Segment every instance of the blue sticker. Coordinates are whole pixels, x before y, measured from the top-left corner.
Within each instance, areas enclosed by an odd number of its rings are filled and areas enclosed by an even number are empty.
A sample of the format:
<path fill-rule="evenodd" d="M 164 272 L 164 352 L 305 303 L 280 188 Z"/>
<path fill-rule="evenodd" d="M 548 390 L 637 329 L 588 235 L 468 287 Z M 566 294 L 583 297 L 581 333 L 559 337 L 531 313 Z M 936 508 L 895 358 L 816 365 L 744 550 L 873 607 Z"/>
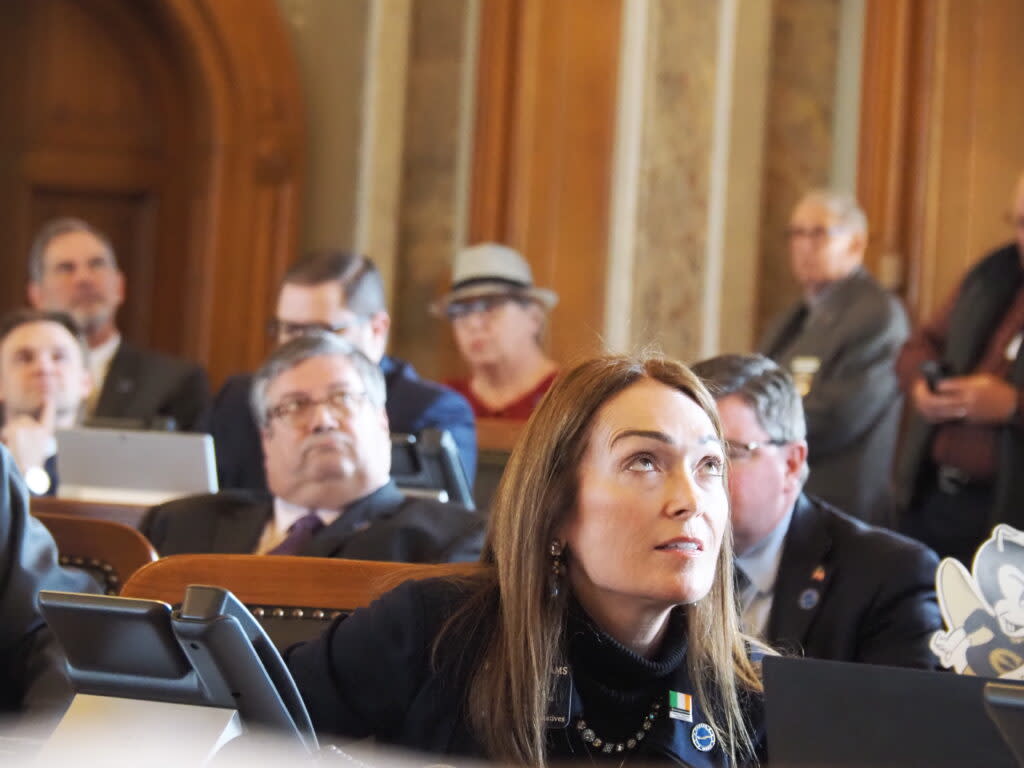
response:
<path fill-rule="evenodd" d="M 716 737 L 714 732 L 710 725 L 702 722 L 695 725 L 691 731 L 691 740 L 695 748 L 702 752 L 708 752 L 712 750 L 716 743 Z"/>
<path fill-rule="evenodd" d="M 798 598 L 799 606 L 805 610 L 810 610 L 816 606 L 820 598 L 820 594 L 817 589 L 810 588 L 803 591 Z"/>

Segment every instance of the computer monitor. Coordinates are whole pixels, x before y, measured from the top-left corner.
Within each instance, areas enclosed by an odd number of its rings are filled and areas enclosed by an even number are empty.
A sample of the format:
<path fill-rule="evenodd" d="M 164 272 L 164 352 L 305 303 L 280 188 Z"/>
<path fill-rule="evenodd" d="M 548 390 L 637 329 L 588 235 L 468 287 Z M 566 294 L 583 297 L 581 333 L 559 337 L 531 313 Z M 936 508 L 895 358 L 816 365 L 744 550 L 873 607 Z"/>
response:
<path fill-rule="evenodd" d="M 207 434 L 84 428 L 56 430 L 57 450 L 58 497 L 101 502 L 128 503 L 149 506 L 187 495 L 218 491 L 213 439 Z"/>
<path fill-rule="evenodd" d="M 475 508 L 471 489 L 454 440 L 447 430 L 428 428 L 415 435 L 395 433 L 391 435 L 392 449 L 391 477 L 399 488 L 405 490 L 435 492 L 440 500 L 458 503 L 470 509 Z"/>
<path fill-rule="evenodd" d="M 884 766 L 888 768 L 961 768 L 965 766 L 984 766 L 988 768 L 1016 768 L 1017 763 L 982 704 L 986 679 L 946 672 L 801 658 L 767 657 L 763 661 L 768 755 L 771 768 L 860 768 L 864 766 Z"/>
<path fill-rule="evenodd" d="M 274 731 L 309 753 L 318 749 L 317 740 L 301 697 L 283 661 L 268 636 L 250 612 L 228 590 L 206 586 L 188 586 L 180 610 L 158 601 L 47 591 L 39 592 L 40 610 L 65 653 L 69 676 L 76 693 L 96 696 L 237 710 L 243 728 Z"/>

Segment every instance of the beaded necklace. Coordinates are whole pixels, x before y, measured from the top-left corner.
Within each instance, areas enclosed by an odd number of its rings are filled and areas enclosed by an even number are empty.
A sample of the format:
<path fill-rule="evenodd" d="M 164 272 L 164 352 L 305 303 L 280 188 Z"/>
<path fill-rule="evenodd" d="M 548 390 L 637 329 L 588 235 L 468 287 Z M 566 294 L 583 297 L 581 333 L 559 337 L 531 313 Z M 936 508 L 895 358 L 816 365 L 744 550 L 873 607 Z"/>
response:
<path fill-rule="evenodd" d="M 660 698 L 654 701 L 649 712 L 645 715 L 640 727 L 633 736 L 624 741 L 613 742 L 600 737 L 592 729 L 588 727 L 584 719 L 580 718 L 576 726 L 584 743 L 596 749 L 600 749 L 603 754 L 622 753 L 628 750 L 634 750 L 644 739 L 653 726 L 661 708 Z"/>

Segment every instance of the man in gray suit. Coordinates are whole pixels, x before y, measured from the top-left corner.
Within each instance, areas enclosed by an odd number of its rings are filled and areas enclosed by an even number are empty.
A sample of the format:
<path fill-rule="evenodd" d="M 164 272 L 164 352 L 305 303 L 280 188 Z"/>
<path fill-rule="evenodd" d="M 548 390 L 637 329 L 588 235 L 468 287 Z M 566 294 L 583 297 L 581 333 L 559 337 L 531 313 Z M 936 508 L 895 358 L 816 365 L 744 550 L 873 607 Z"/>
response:
<path fill-rule="evenodd" d="M 891 524 L 890 476 L 902 401 L 893 363 L 910 330 L 906 315 L 898 301 L 885 291 L 862 266 L 867 240 L 867 220 L 853 197 L 829 191 L 812 191 L 795 207 L 787 232 L 793 273 L 803 292 L 803 298 L 774 322 L 758 349 L 791 373 L 803 398 L 811 473 L 806 490 L 861 519 L 876 524 Z"/>
<path fill-rule="evenodd" d="M 385 406 L 385 383 L 382 369 L 345 339 L 331 332 L 317 331 L 300 335 L 277 348 L 252 379 L 251 402 L 259 428 L 271 498 L 260 492 L 221 492 L 173 501 L 151 509 L 139 527 L 162 555 L 186 553 L 231 553 L 282 554 L 407 562 L 469 561 L 479 558 L 483 539 L 483 518 L 459 505 L 403 495 L 390 478 L 391 442 Z"/>

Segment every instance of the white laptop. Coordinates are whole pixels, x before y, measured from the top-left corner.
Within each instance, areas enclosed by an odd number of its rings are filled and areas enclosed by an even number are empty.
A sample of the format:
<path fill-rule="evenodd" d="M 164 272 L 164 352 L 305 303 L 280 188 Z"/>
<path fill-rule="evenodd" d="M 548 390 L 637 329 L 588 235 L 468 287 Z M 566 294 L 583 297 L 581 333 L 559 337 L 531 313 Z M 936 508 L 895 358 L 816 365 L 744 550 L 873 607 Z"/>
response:
<path fill-rule="evenodd" d="M 57 450 L 58 497 L 92 501 L 134 504 L 148 506 L 195 493 L 214 492 L 218 490 L 213 439 L 208 434 L 90 428 L 56 430 Z"/>

